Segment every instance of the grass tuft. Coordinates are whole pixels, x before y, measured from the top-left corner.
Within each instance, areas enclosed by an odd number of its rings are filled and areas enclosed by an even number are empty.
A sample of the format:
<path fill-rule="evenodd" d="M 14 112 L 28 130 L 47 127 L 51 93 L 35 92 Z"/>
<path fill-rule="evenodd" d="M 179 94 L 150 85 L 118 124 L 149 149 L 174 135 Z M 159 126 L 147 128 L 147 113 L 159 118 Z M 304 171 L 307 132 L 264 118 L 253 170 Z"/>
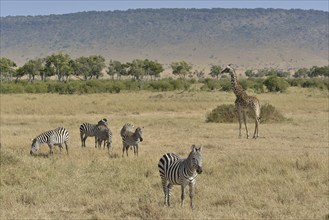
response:
<path fill-rule="evenodd" d="M 17 164 L 19 162 L 19 158 L 14 154 L 10 152 L 2 150 L 1 152 L 0 159 L 0 166 L 9 166 Z"/>

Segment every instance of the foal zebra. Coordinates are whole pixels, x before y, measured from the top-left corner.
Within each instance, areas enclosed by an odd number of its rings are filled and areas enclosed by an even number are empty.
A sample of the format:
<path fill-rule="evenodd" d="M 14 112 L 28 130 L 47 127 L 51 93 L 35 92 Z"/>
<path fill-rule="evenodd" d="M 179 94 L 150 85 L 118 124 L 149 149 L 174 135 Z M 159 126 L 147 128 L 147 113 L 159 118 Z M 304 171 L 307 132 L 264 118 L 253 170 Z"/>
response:
<path fill-rule="evenodd" d="M 67 130 L 64 128 L 60 127 L 53 130 L 47 131 L 41 134 L 32 140 L 32 144 L 30 153 L 31 155 L 36 152 L 39 148 L 40 144 L 47 143 L 50 149 L 50 154 L 53 154 L 53 150 L 52 150 L 54 145 L 59 145 L 60 151 L 62 152 L 63 145 L 62 147 L 62 145 L 64 142 L 66 149 L 68 155 L 68 147 L 67 143 L 69 139 L 69 134 Z"/>
<path fill-rule="evenodd" d="M 125 150 L 128 157 L 128 150 L 131 145 L 134 149 L 134 155 L 137 156 L 138 156 L 138 147 L 139 143 L 143 141 L 143 128 L 137 127 L 134 131 L 134 125 L 129 123 L 126 123 L 121 130 L 120 134 L 121 134 L 123 146 L 123 151 L 122 158 L 124 155 Z"/>
<path fill-rule="evenodd" d="M 197 174 L 202 174 L 202 162 L 201 153 L 203 148 L 202 144 L 199 148 L 194 147 L 196 146 L 192 144 L 192 149 L 189 155 L 186 159 L 181 159 L 180 156 L 174 153 L 168 153 L 164 155 L 159 161 L 158 166 L 163 188 L 164 196 L 164 206 L 170 206 L 169 200 L 171 192 L 173 185 L 181 185 L 181 206 L 183 206 L 185 194 L 185 187 L 189 184 L 190 200 L 190 205 L 193 210 L 193 193 Z"/>
<path fill-rule="evenodd" d="M 80 129 L 81 147 L 86 147 L 85 143 L 87 138 L 88 137 L 92 137 L 96 135 L 97 126 L 99 125 L 103 125 L 107 126 L 108 124 L 106 117 L 98 122 L 98 124 L 94 124 L 86 123 L 81 124 L 79 129 Z M 95 149 L 97 146 L 97 139 L 95 136 Z"/>
<path fill-rule="evenodd" d="M 104 149 L 106 144 L 107 147 L 109 151 L 111 147 L 112 149 L 112 133 L 110 129 L 107 126 L 103 125 L 98 125 L 96 129 L 95 136 L 97 140 L 98 146 L 100 148 L 101 148 L 101 144 L 103 140 L 104 142 Z"/>

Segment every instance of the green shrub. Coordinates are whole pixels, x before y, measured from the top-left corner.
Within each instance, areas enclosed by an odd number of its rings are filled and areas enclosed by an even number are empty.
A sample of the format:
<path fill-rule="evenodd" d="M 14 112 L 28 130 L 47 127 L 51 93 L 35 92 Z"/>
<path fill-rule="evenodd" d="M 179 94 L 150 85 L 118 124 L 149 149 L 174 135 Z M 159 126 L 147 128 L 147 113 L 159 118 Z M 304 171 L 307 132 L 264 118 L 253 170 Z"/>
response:
<path fill-rule="evenodd" d="M 204 84 L 201 88 L 201 90 L 214 90 L 219 89 L 221 88 L 220 81 L 218 80 L 208 78 L 202 81 L 203 85 Z"/>
<path fill-rule="evenodd" d="M 209 113 L 206 116 L 206 122 L 225 123 L 231 123 L 238 122 L 238 116 L 237 111 L 235 107 L 236 106 L 232 104 L 226 105 L 228 104 L 226 104 L 218 106 Z M 261 123 L 280 122 L 282 122 L 286 120 L 286 119 L 279 111 L 275 109 L 275 107 L 269 104 L 266 104 L 261 106 L 261 110 L 260 119 Z M 254 117 L 253 112 L 247 112 L 248 123 L 249 122 L 254 122 Z"/>
<path fill-rule="evenodd" d="M 18 83 L 17 84 L 12 82 L 8 83 L 0 83 L 0 92 L 3 94 L 21 93 L 24 93 L 24 86 L 22 84 Z"/>
<path fill-rule="evenodd" d="M 314 78 L 310 79 L 308 79 L 301 84 L 302 87 L 305 88 L 318 88 L 322 90 L 327 89 L 329 89 L 329 84 L 328 79 Z"/>
<path fill-rule="evenodd" d="M 244 79 L 239 82 L 239 83 L 244 90 L 248 90 L 246 89 L 250 88 L 250 83 L 245 79 Z"/>
<path fill-rule="evenodd" d="M 188 81 L 181 79 L 174 79 L 170 78 L 168 79 L 170 84 L 172 85 L 174 90 L 184 90 L 187 86 L 188 88 L 189 83 Z"/>
<path fill-rule="evenodd" d="M 232 86 L 230 80 L 228 79 L 223 79 L 219 81 L 220 83 L 220 90 L 223 91 L 230 91 L 232 90 Z"/>
<path fill-rule="evenodd" d="M 263 93 L 265 92 L 264 85 L 264 80 L 262 79 L 256 78 L 258 79 L 250 78 L 246 80 L 247 88 L 250 89 L 254 90 L 257 93 Z"/>
<path fill-rule="evenodd" d="M 32 84 L 30 85 L 33 85 L 35 89 L 35 93 L 47 93 L 48 91 L 48 87 L 46 83 L 40 81 Z"/>
<path fill-rule="evenodd" d="M 36 89 L 34 85 L 30 84 L 26 86 L 25 85 L 24 91 L 27 93 L 36 93 Z"/>
<path fill-rule="evenodd" d="M 235 106 L 232 104 L 229 105 L 225 104 L 223 105 L 221 105 L 212 110 L 211 112 L 207 114 L 206 118 L 206 122 L 227 123 L 230 123 L 237 122 L 237 114 Z"/>
<path fill-rule="evenodd" d="M 71 81 L 67 83 L 66 92 L 67 93 L 72 94 L 77 93 L 81 94 L 82 93 L 81 86 L 82 83 L 79 81 Z"/>
<path fill-rule="evenodd" d="M 135 80 L 124 80 L 124 87 L 126 90 L 130 90 L 134 91 L 139 90 L 139 86 L 137 81 Z"/>
<path fill-rule="evenodd" d="M 288 82 L 290 86 L 297 87 L 301 87 L 302 85 L 305 81 L 305 79 L 301 78 L 293 78 L 295 79 L 290 79 L 286 81 Z"/>
<path fill-rule="evenodd" d="M 286 120 L 287 120 L 275 107 L 269 104 L 265 104 L 261 106 L 261 110 L 260 119 L 261 123 L 274 122 L 282 122 Z"/>
<path fill-rule="evenodd" d="M 288 82 L 285 79 L 277 77 L 278 76 L 272 76 L 268 78 L 264 81 L 264 84 L 268 90 L 268 91 L 273 92 L 285 92 L 289 86 Z"/>
<path fill-rule="evenodd" d="M 149 87 L 153 90 L 158 91 L 172 91 L 174 87 L 173 86 L 168 80 L 160 80 L 156 81 L 152 81 L 149 83 Z"/>

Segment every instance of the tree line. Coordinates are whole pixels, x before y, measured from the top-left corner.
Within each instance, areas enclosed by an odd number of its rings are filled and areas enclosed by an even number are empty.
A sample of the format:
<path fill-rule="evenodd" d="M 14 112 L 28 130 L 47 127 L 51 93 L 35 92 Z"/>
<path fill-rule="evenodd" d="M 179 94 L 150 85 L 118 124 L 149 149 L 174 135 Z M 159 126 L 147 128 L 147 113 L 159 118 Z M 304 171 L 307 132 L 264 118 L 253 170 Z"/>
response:
<path fill-rule="evenodd" d="M 4 57 L 0 57 L 0 74 L 1 80 L 10 80 L 15 79 L 15 81 L 20 80 L 23 76 L 27 76 L 29 82 L 35 82 L 36 76 L 40 76 L 41 81 L 45 81 L 50 77 L 55 76 L 59 82 L 66 82 L 73 76 L 85 81 L 93 79 L 98 79 L 102 77 L 105 71 L 112 79 L 121 79 L 121 77 L 129 77 L 138 81 L 142 81 L 146 79 L 159 79 L 160 75 L 164 70 L 163 65 L 156 61 L 145 59 L 134 59 L 133 61 L 124 63 L 112 59 L 107 66 L 104 57 L 100 55 L 82 56 L 73 60 L 67 53 L 56 53 L 43 58 L 37 58 L 28 60 L 23 66 L 18 67 L 15 62 L 8 58 Z M 204 70 L 193 70 L 192 64 L 184 61 L 170 63 L 172 74 L 178 76 L 183 79 L 195 77 L 199 79 L 207 78 Z M 329 77 L 329 66 L 320 67 L 314 66 L 311 68 L 300 68 L 292 75 L 295 78 Z M 285 78 L 290 76 L 290 72 L 281 70 L 265 68 L 256 70 L 246 70 L 245 75 L 250 78 L 274 77 Z M 218 79 L 225 76 L 221 75 L 222 67 L 219 65 L 211 65 L 208 75 L 213 78 Z"/>

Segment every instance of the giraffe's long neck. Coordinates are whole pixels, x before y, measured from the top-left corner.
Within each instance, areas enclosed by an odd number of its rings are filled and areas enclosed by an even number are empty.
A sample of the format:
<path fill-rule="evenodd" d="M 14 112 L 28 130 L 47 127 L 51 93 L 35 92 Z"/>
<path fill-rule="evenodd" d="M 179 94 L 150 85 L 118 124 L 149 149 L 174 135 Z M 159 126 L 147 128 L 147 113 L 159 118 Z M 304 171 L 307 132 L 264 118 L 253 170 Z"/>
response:
<path fill-rule="evenodd" d="M 231 79 L 231 83 L 233 91 L 237 98 L 240 98 L 241 96 L 244 92 L 243 88 L 240 85 L 237 80 L 237 76 L 234 70 L 232 70 L 231 74 L 230 72 Z"/>

